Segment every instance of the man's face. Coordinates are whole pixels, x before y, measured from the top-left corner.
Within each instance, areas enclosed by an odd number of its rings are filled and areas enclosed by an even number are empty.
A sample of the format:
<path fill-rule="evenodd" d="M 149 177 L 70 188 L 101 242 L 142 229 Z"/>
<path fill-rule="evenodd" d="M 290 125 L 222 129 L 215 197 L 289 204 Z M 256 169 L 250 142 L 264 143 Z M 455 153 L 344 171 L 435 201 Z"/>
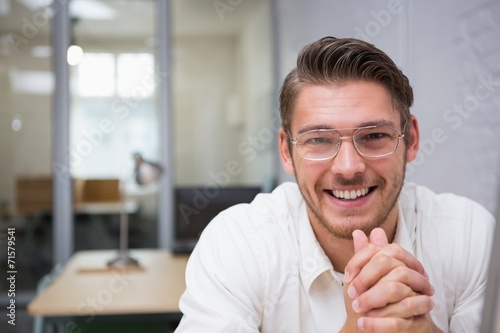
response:
<path fill-rule="evenodd" d="M 361 156 L 356 150 L 351 138 L 343 139 L 336 157 L 323 161 L 312 161 L 302 158 L 294 145 L 288 150 L 287 135 L 284 131 L 280 131 L 280 152 L 283 165 L 288 173 L 294 173 L 301 192 L 307 204 L 310 221 L 316 233 L 326 231 L 336 238 L 351 239 L 352 231 L 360 229 L 368 233 L 375 227 L 382 227 L 389 219 L 393 224 L 397 218 L 397 199 L 403 184 L 406 162 L 414 159 L 418 149 L 418 126 L 414 117 L 410 120 L 413 125 L 410 134 L 410 146 L 406 147 L 402 138 L 397 149 L 393 154 L 380 158 L 368 158 Z M 307 86 L 302 89 L 298 96 L 291 122 L 291 135 L 294 140 L 299 134 L 311 129 L 325 128 L 330 129 L 339 129 L 341 136 L 351 136 L 356 128 L 378 123 L 388 123 L 401 134 L 400 113 L 393 106 L 391 97 L 382 85 L 370 82 L 359 81 L 347 83 L 341 86 L 333 85 Z"/>

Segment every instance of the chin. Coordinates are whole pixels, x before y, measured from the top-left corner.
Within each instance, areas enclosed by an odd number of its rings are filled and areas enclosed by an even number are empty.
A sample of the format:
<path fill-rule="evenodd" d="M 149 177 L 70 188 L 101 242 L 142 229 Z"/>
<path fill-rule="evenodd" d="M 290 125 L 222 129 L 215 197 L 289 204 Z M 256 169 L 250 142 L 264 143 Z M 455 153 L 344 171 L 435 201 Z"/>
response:
<path fill-rule="evenodd" d="M 352 235 L 353 231 L 358 230 L 363 231 L 366 235 L 370 234 L 372 230 L 382 225 L 382 223 L 368 223 L 364 221 L 361 221 L 347 217 L 343 217 L 343 225 L 337 225 L 329 223 L 323 219 L 320 219 L 319 222 L 334 238 L 340 239 L 351 240 L 353 239 Z M 335 219 L 338 221 L 341 219 Z"/>

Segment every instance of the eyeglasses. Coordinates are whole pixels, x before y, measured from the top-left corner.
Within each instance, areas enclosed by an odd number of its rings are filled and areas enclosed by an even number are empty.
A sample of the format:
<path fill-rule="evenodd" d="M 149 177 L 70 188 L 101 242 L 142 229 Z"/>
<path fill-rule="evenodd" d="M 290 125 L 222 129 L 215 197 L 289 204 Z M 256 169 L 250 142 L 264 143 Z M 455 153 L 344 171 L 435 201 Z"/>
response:
<path fill-rule="evenodd" d="M 352 139 L 356 150 L 362 156 L 370 158 L 378 158 L 388 156 L 395 152 L 399 144 L 399 139 L 404 138 L 404 127 L 402 135 L 395 129 L 389 126 L 364 126 L 366 127 L 338 129 L 325 129 L 313 130 L 302 133 L 294 140 L 290 137 L 291 143 L 295 145 L 299 154 L 305 159 L 313 161 L 321 161 L 330 159 L 336 156 L 340 148 L 343 139 Z M 354 130 L 352 136 L 341 136 L 338 130 Z"/>

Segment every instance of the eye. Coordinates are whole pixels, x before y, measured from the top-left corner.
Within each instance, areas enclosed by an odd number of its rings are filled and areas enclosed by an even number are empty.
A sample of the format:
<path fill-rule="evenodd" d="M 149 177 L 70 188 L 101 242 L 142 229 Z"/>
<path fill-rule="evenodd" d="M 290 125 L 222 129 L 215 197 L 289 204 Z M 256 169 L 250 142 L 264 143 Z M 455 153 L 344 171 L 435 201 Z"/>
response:
<path fill-rule="evenodd" d="M 391 137 L 391 135 L 387 133 L 381 132 L 372 132 L 374 133 L 369 133 L 362 136 L 362 140 L 369 141 L 373 141 L 387 139 Z"/>
<path fill-rule="evenodd" d="M 335 143 L 333 139 L 329 137 L 325 136 L 312 136 L 314 137 L 303 138 L 305 139 L 303 142 L 304 145 L 309 145 L 314 146 L 327 145 L 333 144 Z"/>
<path fill-rule="evenodd" d="M 364 142 L 364 143 L 386 141 L 391 140 L 397 136 L 396 132 L 390 128 L 383 127 L 379 128 L 373 128 L 361 130 L 355 134 L 355 138 L 359 143 Z"/>

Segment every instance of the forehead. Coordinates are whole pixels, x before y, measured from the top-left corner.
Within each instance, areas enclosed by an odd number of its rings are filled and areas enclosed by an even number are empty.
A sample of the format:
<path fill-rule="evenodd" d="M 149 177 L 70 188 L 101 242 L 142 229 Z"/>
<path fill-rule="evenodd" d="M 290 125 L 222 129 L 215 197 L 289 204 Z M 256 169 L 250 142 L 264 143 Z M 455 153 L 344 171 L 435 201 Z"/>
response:
<path fill-rule="evenodd" d="M 398 111 L 394 107 L 392 99 L 385 87 L 378 83 L 362 81 L 356 81 L 354 82 L 348 82 L 341 85 L 330 84 L 328 85 L 312 85 L 303 87 L 299 93 L 296 102 L 291 122 L 292 131 L 296 132 L 316 128 L 350 128 L 364 126 L 371 123 L 384 122 L 389 122 L 395 126 L 399 122 L 400 116 Z"/>

